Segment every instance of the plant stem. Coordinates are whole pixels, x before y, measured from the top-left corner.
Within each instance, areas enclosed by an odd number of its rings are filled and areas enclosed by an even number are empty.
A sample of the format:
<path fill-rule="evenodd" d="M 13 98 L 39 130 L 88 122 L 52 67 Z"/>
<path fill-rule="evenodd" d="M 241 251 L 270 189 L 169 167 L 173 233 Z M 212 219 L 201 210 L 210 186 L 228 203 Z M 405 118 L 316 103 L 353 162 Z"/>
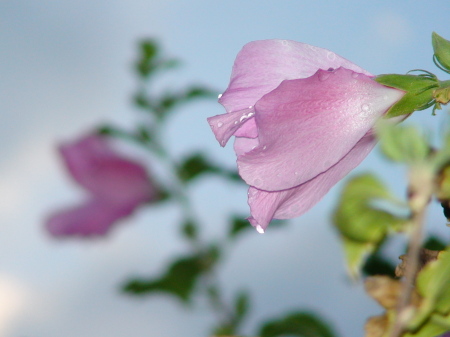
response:
<path fill-rule="evenodd" d="M 433 186 L 433 176 L 427 167 L 420 165 L 411 168 L 410 176 L 409 195 L 409 203 L 412 214 L 411 217 L 411 230 L 409 233 L 409 241 L 406 266 L 401 293 L 398 302 L 396 318 L 389 337 L 400 337 L 403 333 L 412 313 L 412 307 L 410 306 L 412 294 L 414 290 L 416 276 L 419 270 L 420 263 L 419 262 L 421 246 L 422 246 L 422 234 L 427 206 L 431 197 Z"/>

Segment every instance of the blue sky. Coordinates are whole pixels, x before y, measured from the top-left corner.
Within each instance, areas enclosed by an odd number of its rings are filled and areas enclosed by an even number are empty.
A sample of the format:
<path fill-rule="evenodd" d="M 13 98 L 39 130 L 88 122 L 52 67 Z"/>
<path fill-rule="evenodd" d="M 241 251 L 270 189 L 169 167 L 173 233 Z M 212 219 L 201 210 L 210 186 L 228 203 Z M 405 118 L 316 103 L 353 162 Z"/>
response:
<path fill-rule="evenodd" d="M 156 273 L 172 255 L 185 251 L 175 231 L 176 213 L 170 206 L 142 210 L 105 240 L 83 242 L 74 240 L 60 242 L 50 239 L 43 230 L 43 220 L 49 211 L 78 201 L 82 194 L 68 179 L 56 155 L 55 146 L 58 141 L 71 139 L 104 121 L 133 125 L 138 117 L 130 103 L 130 95 L 136 87 L 130 66 L 136 54 L 136 42 L 143 37 L 158 37 L 168 54 L 180 58 L 185 66 L 161 82 L 165 86 L 182 86 L 187 83 L 201 83 L 223 91 L 226 87 L 235 55 L 245 43 L 253 40 L 273 38 L 293 39 L 329 49 L 375 74 L 407 71 L 418 68 L 433 70 L 431 40 L 432 30 L 450 39 L 448 16 L 450 5 L 446 0 L 421 2 L 391 1 L 235 1 L 178 0 L 158 1 L 129 0 L 125 1 L 50 1 L 0 1 L 0 109 L 3 119 L 1 124 L 0 191 L 0 336 L 72 337 L 123 336 L 202 336 L 206 333 L 211 317 L 203 305 L 192 311 L 179 307 L 173 300 L 160 296 L 138 300 L 119 295 L 116 288 L 128 275 Z M 252 290 L 255 309 L 245 330 L 250 334 L 254 325 L 264 319 L 297 308 L 312 308 L 330 318 L 343 336 L 360 336 L 364 318 L 382 311 L 365 296 L 360 286 L 350 283 L 346 278 L 340 246 L 328 219 L 341 183 L 320 204 L 282 230 L 268 230 L 265 235 L 249 234 L 235 245 L 220 275 L 229 295 L 239 287 Z M 223 113 L 222 107 L 214 102 L 203 102 L 191 106 L 174 117 L 166 133 L 166 141 L 175 157 L 200 147 L 223 165 L 233 167 L 235 160 L 231 145 L 223 150 L 218 146 L 205 120 L 209 116 Z M 245 187 L 224 185 L 220 180 L 204 179 L 192 191 L 201 216 L 212 224 L 204 232 L 213 238 L 225 230 L 225 217 L 231 210 L 247 213 Z M 404 192 L 404 171 L 384 162 L 376 149 L 356 171 L 378 171 L 401 197 Z M 444 120 L 427 112 L 418 113 L 407 121 L 436 129 Z M 439 208 L 434 205 L 429 212 L 430 229 L 448 238 Z"/>

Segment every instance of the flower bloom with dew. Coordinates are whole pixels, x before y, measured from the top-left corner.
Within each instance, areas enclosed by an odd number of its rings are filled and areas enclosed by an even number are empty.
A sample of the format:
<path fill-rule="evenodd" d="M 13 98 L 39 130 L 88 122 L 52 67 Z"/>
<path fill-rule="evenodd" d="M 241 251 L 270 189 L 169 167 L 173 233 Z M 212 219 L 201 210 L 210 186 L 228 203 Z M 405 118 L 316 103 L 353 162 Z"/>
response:
<path fill-rule="evenodd" d="M 85 202 L 78 206 L 64 210 L 50 216 L 46 224 L 48 231 L 53 235 L 58 237 L 75 235 L 84 236 L 94 236 L 105 235 L 113 225 L 119 220 L 130 215 L 141 204 L 155 200 L 158 196 L 158 191 L 142 165 L 123 157 L 114 151 L 106 138 L 98 135 L 87 135 L 79 140 L 60 146 L 59 150 L 67 169 L 75 181 L 89 193 L 89 197 Z"/>
<path fill-rule="evenodd" d="M 319 201 L 330 189 L 364 159 L 376 143 L 372 129 L 375 123 L 395 103 L 404 95 L 403 91 L 381 85 L 373 80 L 373 75 L 358 66 L 328 50 L 297 42 L 284 40 L 265 40 L 248 43 L 238 54 L 233 67 L 229 86 L 219 98 L 219 102 L 225 107 L 227 113 L 208 118 L 208 122 L 221 146 L 225 146 L 231 136 L 235 136 L 234 149 L 236 153 L 239 174 L 249 186 L 248 198 L 251 214 L 248 220 L 262 234 L 272 219 L 289 219 L 303 214 Z"/>

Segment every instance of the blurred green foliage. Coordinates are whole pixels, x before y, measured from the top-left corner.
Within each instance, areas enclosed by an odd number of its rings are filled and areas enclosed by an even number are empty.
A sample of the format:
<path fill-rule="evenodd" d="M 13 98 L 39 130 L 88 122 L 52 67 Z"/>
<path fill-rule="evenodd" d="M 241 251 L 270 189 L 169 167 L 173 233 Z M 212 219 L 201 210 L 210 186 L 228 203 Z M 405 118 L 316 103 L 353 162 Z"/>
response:
<path fill-rule="evenodd" d="M 262 327 L 258 335 L 261 337 L 283 337 L 288 336 L 311 337 L 335 337 L 337 336 L 328 323 L 326 322 L 318 316 L 309 312 L 294 312 L 288 314 L 284 317 L 266 322 Z"/>

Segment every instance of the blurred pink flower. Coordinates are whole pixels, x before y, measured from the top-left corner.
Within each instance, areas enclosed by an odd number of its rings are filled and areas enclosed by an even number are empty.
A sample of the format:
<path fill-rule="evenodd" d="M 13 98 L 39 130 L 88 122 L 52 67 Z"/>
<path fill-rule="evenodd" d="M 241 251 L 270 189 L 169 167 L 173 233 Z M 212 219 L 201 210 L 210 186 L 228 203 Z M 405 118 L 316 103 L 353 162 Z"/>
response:
<path fill-rule="evenodd" d="M 228 113 L 207 118 L 218 142 L 224 147 L 231 136 L 235 136 L 234 148 L 236 153 L 239 173 L 249 186 L 248 201 L 251 212 L 250 222 L 259 232 L 263 232 L 273 218 L 286 219 L 302 215 L 314 205 L 341 179 L 360 163 L 374 147 L 376 141 L 372 133 L 373 124 L 397 101 L 403 96 L 404 92 L 378 84 L 369 72 L 328 50 L 297 42 L 284 40 L 265 40 L 248 43 L 238 54 L 233 67 L 230 84 L 219 100 Z"/>
<path fill-rule="evenodd" d="M 156 199 L 158 192 L 143 166 L 119 155 L 111 148 L 106 138 L 98 135 L 89 135 L 72 143 L 62 145 L 59 149 L 67 168 L 74 180 L 90 194 L 89 199 L 79 206 L 58 212 L 50 217 L 46 225 L 50 233 L 55 236 L 69 236 L 73 235 L 86 236 L 102 235 L 106 234 L 114 223 L 131 214 L 139 205 Z"/>

